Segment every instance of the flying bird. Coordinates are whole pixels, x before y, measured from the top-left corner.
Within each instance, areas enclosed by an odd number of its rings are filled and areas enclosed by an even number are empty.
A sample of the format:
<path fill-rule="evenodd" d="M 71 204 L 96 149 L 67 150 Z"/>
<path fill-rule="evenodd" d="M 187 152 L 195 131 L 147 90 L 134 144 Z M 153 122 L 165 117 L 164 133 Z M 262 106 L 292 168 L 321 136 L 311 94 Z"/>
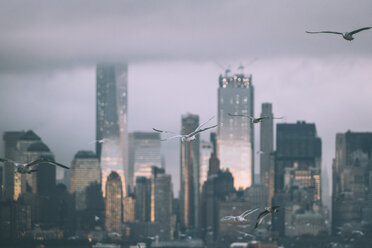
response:
<path fill-rule="evenodd" d="M 224 222 L 232 221 L 235 222 L 242 222 L 246 221 L 246 216 L 247 216 L 252 213 L 258 210 L 258 208 L 253 208 L 255 209 L 251 209 L 244 212 L 241 215 L 237 216 L 226 216 L 224 217 L 219 221 Z"/>
<path fill-rule="evenodd" d="M 254 237 L 254 235 L 247 233 L 239 231 L 236 232 L 241 233 L 239 234 L 243 235 L 244 238 L 249 237 L 253 239 Z"/>
<path fill-rule="evenodd" d="M 53 161 L 48 159 L 42 158 L 26 163 L 18 163 L 8 159 L 4 159 L 0 158 L 0 162 L 6 163 L 5 162 L 11 163 L 15 166 L 15 170 L 17 173 L 24 174 L 30 174 L 39 170 L 33 168 L 36 166 L 40 164 L 41 163 L 45 163 L 52 164 L 56 166 L 62 167 L 63 168 L 68 169 L 70 168 L 66 166 Z"/>
<path fill-rule="evenodd" d="M 160 140 L 163 141 L 164 141 L 176 138 L 181 138 L 182 142 L 189 141 L 196 139 L 196 135 L 200 133 L 209 129 L 217 127 L 219 125 L 209 126 L 211 127 L 202 128 L 205 124 L 214 118 L 215 117 L 212 117 L 197 127 L 194 131 L 190 133 L 185 135 L 179 134 L 173 133 L 175 132 L 161 130 L 159 129 L 153 128 L 153 130 L 159 133 L 166 133 L 175 134 L 177 135 L 173 136 L 163 139 Z"/>
<path fill-rule="evenodd" d="M 101 144 L 107 141 L 107 139 L 98 139 L 100 140 L 95 140 L 91 142 L 87 143 L 89 144 L 100 143 Z"/>
<path fill-rule="evenodd" d="M 306 33 L 314 34 L 321 33 L 326 33 L 342 35 L 342 37 L 346 40 L 350 41 L 354 39 L 353 35 L 359 32 L 370 29 L 371 27 L 364 27 L 350 32 L 340 33 L 342 32 L 326 31 L 320 31 L 314 32 L 310 31 L 306 31 Z"/>
<path fill-rule="evenodd" d="M 253 124 L 259 123 L 263 121 L 265 119 L 283 119 L 283 117 L 277 117 L 263 116 L 258 118 L 254 118 L 253 116 L 242 114 L 234 114 L 228 113 L 229 116 L 234 117 L 246 117 L 250 119 Z"/>
<path fill-rule="evenodd" d="M 273 207 L 268 207 L 262 212 L 261 212 L 257 218 L 256 225 L 255 224 L 255 229 L 257 228 L 259 224 L 261 224 L 263 220 L 266 216 L 270 214 L 279 212 L 279 210 L 280 206 L 271 206 Z"/>

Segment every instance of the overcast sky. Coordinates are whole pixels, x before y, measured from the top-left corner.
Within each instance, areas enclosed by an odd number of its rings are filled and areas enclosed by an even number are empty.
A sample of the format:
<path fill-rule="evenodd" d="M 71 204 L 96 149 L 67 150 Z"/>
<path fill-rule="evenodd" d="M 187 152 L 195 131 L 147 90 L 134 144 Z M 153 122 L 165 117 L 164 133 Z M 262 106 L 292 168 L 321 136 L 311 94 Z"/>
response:
<path fill-rule="evenodd" d="M 150 131 L 153 126 L 176 131 L 180 129 L 181 114 L 188 112 L 199 114 L 202 121 L 216 114 L 218 78 L 224 67 L 230 66 L 233 71 L 241 64 L 246 65 L 245 72 L 253 75 L 253 83 L 255 87 L 255 114 L 259 115 L 261 102 L 273 102 L 274 114 L 286 116 L 286 123 L 301 120 L 315 123 L 323 144 L 323 166 L 330 167 L 334 153 L 335 133 L 349 131 L 372 131 L 372 29 L 355 35 L 356 39 L 350 42 L 337 35 L 328 34 L 306 35 L 305 30 L 333 30 L 343 32 L 366 26 L 372 26 L 372 2 L 365 0 L 355 2 L 347 0 L 285 1 L 170 1 L 71 1 L 2 1 L 0 12 L 0 132 L 33 129 L 53 151 L 58 161 L 69 163 L 77 151 L 83 149 L 95 149 L 87 144 L 95 138 L 95 64 L 99 62 L 117 62 L 129 64 L 129 131 Z M 172 174 L 176 194 L 179 189 L 179 142 L 171 141 L 164 144 L 168 172 Z"/>

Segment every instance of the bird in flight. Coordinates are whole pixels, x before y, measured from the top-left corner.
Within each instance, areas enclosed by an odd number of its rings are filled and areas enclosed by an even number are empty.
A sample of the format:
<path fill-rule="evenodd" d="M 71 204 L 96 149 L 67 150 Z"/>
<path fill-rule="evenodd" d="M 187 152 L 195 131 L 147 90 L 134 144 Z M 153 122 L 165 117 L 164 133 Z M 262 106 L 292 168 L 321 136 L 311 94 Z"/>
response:
<path fill-rule="evenodd" d="M 265 210 L 258 215 L 255 227 L 255 229 L 257 228 L 259 224 L 261 224 L 263 220 L 266 216 L 270 214 L 279 212 L 279 210 L 280 206 L 274 206 L 270 207 L 265 208 Z"/>
<path fill-rule="evenodd" d="M 326 33 L 342 35 L 342 37 L 346 40 L 350 41 L 354 39 L 353 35 L 359 32 L 370 29 L 371 27 L 364 27 L 350 32 L 340 33 L 342 32 L 326 31 L 320 31 L 314 32 L 310 31 L 306 31 L 306 33 L 314 34 L 321 33 Z"/>
<path fill-rule="evenodd" d="M 166 133 L 175 134 L 177 135 L 173 136 L 163 139 L 160 140 L 163 141 L 169 140 L 175 138 L 181 138 L 182 142 L 189 141 L 196 139 L 196 135 L 200 133 L 209 129 L 217 127 L 219 125 L 214 125 L 209 127 L 203 128 L 202 127 L 208 122 L 214 118 L 215 117 L 212 117 L 200 125 L 193 131 L 190 133 L 185 135 L 179 134 L 177 134 L 173 132 L 161 130 L 154 128 L 152 129 L 155 131 L 159 133 Z"/>
<path fill-rule="evenodd" d="M 248 237 L 253 239 L 255 236 L 251 234 L 239 231 L 236 231 L 244 237 L 244 238 Z"/>
<path fill-rule="evenodd" d="M 253 116 L 242 114 L 234 114 L 228 113 L 229 116 L 234 117 L 246 117 L 250 119 L 253 124 L 259 123 L 263 121 L 265 119 L 283 119 L 283 117 L 277 117 L 263 116 L 258 118 L 254 118 Z"/>
<path fill-rule="evenodd" d="M 5 162 L 11 163 L 15 166 L 15 170 L 17 173 L 24 174 L 30 174 L 34 172 L 39 171 L 33 166 L 36 166 L 40 164 L 41 163 L 46 163 L 61 167 L 67 169 L 69 169 L 70 168 L 66 166 L 53 161 L 48 159 L 42 158 L 26 163 L 18 163 L 8 159 L 4 159 L 0 158 L 0 162 L 6 163 Z"/>
<path fill-rule="evenodd" d="M 98 139 L 100 140 L 95 140 L 91 142 L 87 143 L 89 144 L 100 143 L 101 144 L 107 141 L 107 139 Z"/>
<path fill-rule="evenodd" d="M 219 221 L 224 222 L 243 222 L 248 220 L 246 220 L 246 216 L 247 216 L 252 213 L 258 210 L 258 208 L 253 208 L 255 209 L 250 209 L 242 213 L 241 215 L 237 216 L 226 216 L 224 217 Z"/>

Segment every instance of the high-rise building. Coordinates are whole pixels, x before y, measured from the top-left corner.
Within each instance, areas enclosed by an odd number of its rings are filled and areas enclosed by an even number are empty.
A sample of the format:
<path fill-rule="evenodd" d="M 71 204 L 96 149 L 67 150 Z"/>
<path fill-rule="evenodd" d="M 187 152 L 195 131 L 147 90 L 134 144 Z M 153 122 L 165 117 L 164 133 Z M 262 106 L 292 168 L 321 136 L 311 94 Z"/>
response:
<path fill-rule="evenodd" d="M 75 195 L 75 206 L 76 210 L 81 210 L 86 209 L 87 205 L 87 194 L 86 189 L 92 184 L 100 184 L 101 178 L 101 174 L 99 162 L 97 157 L 95 153 L 91 151 L 78 151 L 73 159 L 70 171 L 70 193 Z"/>
<path fill-rule="evenodd" d="M 3 180 L 3 193 L 4 199 L 10 199 L 17 200 L 21 192 L 22 182 L 21 184 L 22 179 L 22 175 L 15 172 L 14 164 L 5 162 L 3 165 L 2 182 Z M 22 131 L 20 132 L 5 132 L 3 136 L 4 146 L 4 157 L 16 161 L 19 159 L 19 152 L 17 148 L 17 143 L 20 138 L 26 133 Z"/>
<path fill-rule="evenodd" d="M 273 184 L 269 182 L 274 176 L 272 173 L 274 168 L 271 168 L 272 163 L 271 162 L 271 154 L 274 148 L 274 136 L 273 119 L 268 118 L 263 120 L 260 124 L 260 152 L 259 150 L 260 158 L 260 183 L 266 187 L 268 191 L 268 203 L 271 203 L 274 192 Z M 272 108 L 272 103 L 262 103 L 261 117 L 273 117 Z"/>
<path fill-rule="evenodd" d="M 152 169 L 152 176 L 151 180 L 152 184 L 151 191 L 151 222 L 157 222 L 160 224 L 162 231 L 160 236 L 163 239 L 169 240 L 171 236 L 171 227 L 172 205 L 173 195 L 172 188 L 171 175 L 165 174 L 165 170 L 154 166 Z"/>
<path fill-rule="evenodd" d="M 200 158 L 200 146 L 199 135 L 197 135 L 195 140 L 188 142 L 181 142 L 181 167 L 180 172 L 181 180 L 181 189 L 180 193 L 181 205 L 182 221 L 183 225 L 187 228 L 193 228 L 197 227 L 199 218 L 199 195 L 200 191 L 199 182 Z M 187 114 L 182 116 L 182 124 L 181 133 L 186 134 L 190 133 L 196 129 L 199 125 L 199 115 Z"/>
<path fill-rule="evenodd" d="M 96 92 L 97 96 L 96 103 L 96 139 L 104 142 L 96 142 L 96 153 L 101 162 L 102 178 L 102 188 L 103 196 L 106 197 L 106 183 L 109 175 L 114 171 L 119 177 L 121 182 L 123 197 L 126 193 L 128 165 L 128 148 L 127 119 L 127 65 L 115 65 L 99 64 L 96 69 Z"/>
<path fill-rule="evenodd" d="M 126 223 L 135 221 L 135 214 L 136 200 L 133 194 L 130 195 L 126 196 L 124 199 L 123 217 L 123 221 Z"/>
<path fill-rule="evenodd" d="M 200 188 L 201 190 L 202 186 L 207 179 L 208 175 L 209 165 L 209 161 L 213 152 L 213 144 L 210 142 L 202 140 L 200 143 Z"/>
<path fill-rule="evenodd" d="M 254 89 L 251 75 L 240 74 L 228 75 L 227 72 L 224 76 L 220 75 L 219 79 L 218 98 L 218 123 L 222 123 L 218 127 L 218 155 L 222 168 L 229 168 L 234 178 L 235 188 L 245 188 L 253 185 L 254 165 L 254 159 L 253 155 L 254 147 L 254 130 L 250 118 L 238 117 L 232 117 L 227 114 L 240 114 L 254 116 Z"/>
<path fill-rule="evenodd" d="M 372 202 L 371 191 L 372 179 L 371 175 L 372 153 L 372 132 L 348 132 L 344 133 L 338 133 L 336 136 L 336 150 L 333 168 L 332 221 L 332 229 L 334 233 L 345 225 L 352 225 L 350 226 L 360 225 L 362 222 L 372 224 Z"/>
<path fill-rule="evenodd" d="M 121 233 L 122 216 L 123 202 L 122 181 L 120 177 L 117 173 L 113 171 L 108 177 L 106 185 L 106 191 L 107 193 L 105 199 L 105 227 L 107 232 L 112 232 Z"/>
<path fill-rule="evenodd" d="M 151 178 L 152 171 L 151 166 L 161 167 L 162 163 L 161 152 L 161 147 L 160 134 L 153 132 L 134 132 L 129 134 L 129 162 L 128 183 L 132 188 L 135 184 L 135 178 L 139 176 Z"/>
<path fill-rule="evenodd" d="M 145 222 L 150 221 L 151 205 L 151 179 L 149 179 L 145 177 L 137 177 L 136 180 L 135 194 L 136 196 L 136 208 L 135 212 L 136 220 L 140 221 L 141 222 Z"/>
<path fill-rule="evenodd" d="M 303 223 L 296 221 L 303 214 L 309 215 L 319 213 L 321 205 L 321 186 L 320 182 L 321 170 L 321 140 L 317 135 L 315 124 L 298 121 L 297 123 L 291 124 L 277 124 L 277 142 L 275 156 L 275 192 L 273 204 L 285 207 L 287 211 L 280 212 L 273 217 L 273 229 L 277 231 L 282 235 L 289 235 L 293 234 L 293 228 L 306 231 L 307 229 L 295 225 Z M 300 235 L 307 233 L 296 233 Z M 286 221 L 287 225 L 283 225 Z"/>

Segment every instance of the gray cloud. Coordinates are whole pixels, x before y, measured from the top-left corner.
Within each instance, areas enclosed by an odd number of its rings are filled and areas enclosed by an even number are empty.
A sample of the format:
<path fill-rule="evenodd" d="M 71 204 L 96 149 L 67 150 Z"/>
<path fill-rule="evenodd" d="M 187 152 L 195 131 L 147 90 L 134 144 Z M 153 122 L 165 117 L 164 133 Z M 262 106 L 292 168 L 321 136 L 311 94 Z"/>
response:
<path fill-rule="evenodd" d="M 169 59 L 207 60 L 214 59 L 237 59 L 250 57 L 297 56 L 330 56 L 343 54 L 349 56 L 371 56 L 370 43 L 372 32 L 364 32 L 351 44 L 335 36 L 305 34 L 305 30 L 331 29 L 345 31 L 364 26 L 372 25 L 371 16 L 372 3 L 366 0 L 353 4 L 346 0 L 338 1 L 222 1 L 145 1 L 112 1 L 105 3 L 98 1 L 76 1 L 72 2 L 42 1 L 38 4 L 27 1 L 8 2 L 0 11 L 0 26 L 2 33 L 0 40 L 0 71 L 36 70 L 44 68 L 48 70 L 57 67 L 68 67 L 94 64 L 100 61 L 135 61 Z"/>

